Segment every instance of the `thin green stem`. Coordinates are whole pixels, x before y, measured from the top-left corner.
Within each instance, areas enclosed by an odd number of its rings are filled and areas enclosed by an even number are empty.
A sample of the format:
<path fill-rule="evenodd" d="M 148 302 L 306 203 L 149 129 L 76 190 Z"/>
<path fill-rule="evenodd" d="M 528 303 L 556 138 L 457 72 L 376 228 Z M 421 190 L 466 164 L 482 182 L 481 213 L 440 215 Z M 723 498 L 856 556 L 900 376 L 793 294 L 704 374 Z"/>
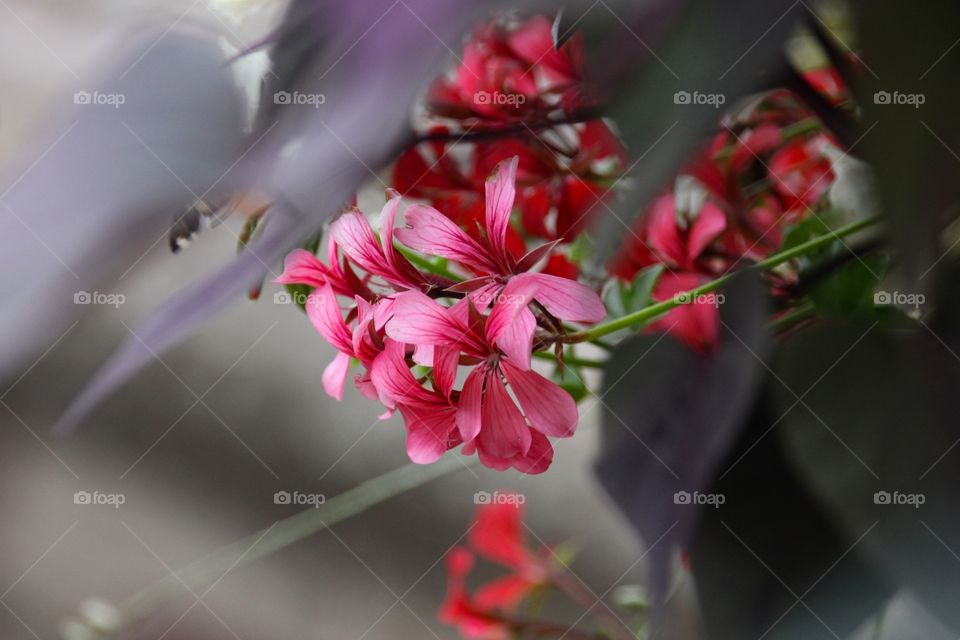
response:
<path fill-rule="evenodd" d="M 563 362 L 567 365 L 586 368 L 602 368 L 606 365 L 604 361 L 583 358 L 572 356 L 564 355 Z M 534 352 L 533 356 L 539 359 L 554 361 L 557 360 L 553 352 L 544 351 Z"/>
<path fill-rule="evenodd" d="M 678 294 L 671 299 L 656 303 L 632 313 L 594 326 L 588 329 L 565 336 L 564 342 L 575 342 L 590 341 L 626 328 L 642 324 L 661 316 L 688 300 L 692 300 L 720 289 L 739 273 L 738 271 L 725 274 L 703 285 Z M 870 217 L 849 224 L 786 250 L 782 251 L 741 270 L 768 270 L 809 252 L 827 245 L 836 240 L 859 231 L 879 222 L 880 217 Z"/>
<path fill-rule="evenodd" d="M 187 595 L 187 590 L 200 595 L 234 569 L 249 564 L 362 512 L 382 502 L 456 471 L 466 468 L 469 464 L 451 454 L 432 465 L 409 464 L 368 480 L 314 508 L 307 509 L 237 541 L 223 547 L 149 586 L 117 605 L 122 627 L 144 618 L 162 607 Z"/>
<path fill-rule="evenodd" d="M 774 331 L 779 331 L 787 329 L 799 322 L 815 315 L 816 311 L 816 305 L 811 302 L 807 302 L 786 312 L 782 315 L 771 322 L 769 327 Z"/>

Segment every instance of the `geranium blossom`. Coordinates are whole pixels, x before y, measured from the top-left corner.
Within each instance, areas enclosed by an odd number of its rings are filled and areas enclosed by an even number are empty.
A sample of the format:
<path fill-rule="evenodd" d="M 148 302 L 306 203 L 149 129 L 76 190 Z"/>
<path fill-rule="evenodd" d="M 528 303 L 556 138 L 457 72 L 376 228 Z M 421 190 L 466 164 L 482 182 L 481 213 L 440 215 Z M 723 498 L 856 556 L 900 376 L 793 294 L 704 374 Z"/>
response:
<path fill-rule="evenodd" d="M 550 466 L 554 452 L 547 437 L 568 437 L 574 433 L 578 417 L 575 401 L 566 391 L 530 368 L 535 336 L 541 348 L 562 338 L 565 322 L 596 323 L 607 314 L 595 290 L 574 280 L 532 271 L 555 245 L 542 245 L 518 261 L 506 246 L 515 197 L 516 158 L 501 163 L 487 182 L 484 225 L 480 240 L 472 238 L 444 214 L 426 205 L 411 205 L 404 214 L 405 227 L 394 229 L 401 198 L 392 191 L 381 213 L 379 239 L 360 211 L 348 210 L 331 224 L 327 266 L 303 250 L 290 255 L 279 282 L 314 287 L 305 308 L 317 331 L 340 352 L 321 376 L 325 392 L 341 400 L 351 360 L 358 360 L 365 372 L 354 379 L 363 394 L 381 401 L 390 412 L 399 411 L 407 427 L 407 452 L 414 462 L 430 463 L 461 443 L 465 454 L 477 453 L 484 465 L 499 469 L 513 467 L 528 473 L 540 473 Z M 460 284 L 419 270 L 395 247 L 394 240 L 426 255 L 452 259 L 475 276 Z M 460 366 L 470 367 L 461 389 L 454 389 Z M 429 367 L 429 372 L 414 374 L 413 366 Z M 337 296 L 348 300 L 342 309 Z"/>

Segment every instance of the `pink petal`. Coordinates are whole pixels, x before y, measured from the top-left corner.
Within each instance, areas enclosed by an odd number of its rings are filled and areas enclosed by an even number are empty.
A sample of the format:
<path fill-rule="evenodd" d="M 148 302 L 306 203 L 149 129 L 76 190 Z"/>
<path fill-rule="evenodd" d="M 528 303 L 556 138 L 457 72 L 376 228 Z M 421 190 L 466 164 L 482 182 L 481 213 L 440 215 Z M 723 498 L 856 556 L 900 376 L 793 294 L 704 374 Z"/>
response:
<path fill-rule="evenodd" d="M 284 263 L 284 272 L 273 281 L 279 284 L 300 284 L 315 287 L 319 287 L 327 283 L 328 268 L 315 255 L 304 249 L 296 249 L 286 256 Z"/>
<path fill-rule="evenodd" d="M 435 351 L 434 345 L 430 344 L 417 344 L 414 348 L 412 359 L 416 364 L 427 367 L 432 367 L 434 363 Z"/>
<path fill-rule="evenodd" d="M 419 407 L 400 404 L 399 409 L 404 419 L 407 430 L 407 453 L 412 462 L 420 464 L 426 464 L 434 462 L 442 456 L 451 446 L 450 434 L 456 429 L 455 411 L 453 407 Z"/>
<path fill-rule="evenodd" d="M 392 272 L 387 263 L 375 234 L 367 221 L 359 211 L 351 211 L 343 214 L 332 223 L 330 229 L 331 236 L 344 252 L 352 261 L 371 274 L 383 276 Z"/>
<path fill-rule="evenodd" d="M 481 429 L 481 401 L 485 376 L 483 367 L 479 366 L 473 369 L 465 381 L 462 389 L 458 405 L 456 418 L 459 431 L 464 441 L 469 443 L 478 435 Z"/>
<path fill-rule="evenodd" d="M 309 318 L 319 333 L 331 344 L 339 350 L 352 355 L 353 351 L 352 336 L 342 317 L 341 312 L 331 286 L 325 283 L 308 296 L 306 304 L 306 311 Z"/>
<path fill-rule="evenodd" d="M 336 357 L 332 360 L 324 370 L 322 377 L 322 385 L 326 393 L 337 400 L 342 402 L 346 378 L 348 374 L 351 358 L 349 354 L 343 352 L 339 352 Z"/>
<path fill-rule="evenodd" d="M 511 458 L 516 455 L 523 455 L 529 450 L 531 442 L 531 431 L 513 400 L 507 392 L 496 372 L 488 374 L 484 397 L 482 399 L 482 420 L 483 426 L 478 437 L 480 448 L 496 457 Z"/>
<path fill-rule="evenodd" d="M 436 390 L 441 393 L 444 397 L 449 398 L 457 375 L 458 364 L 460 353 L 459 349 L 447 347 L 436 347 L 433 362 L 433 375 Z"/>
<path fill-rule="evenodd" d="M 511 159 L 501 162 L 497 167 L 495 176 L 487 180 L 485 184 L 486 228 L 490 245 L 502 265 L 508 265 L 512 262 L 506 244 L 506 238 L 515 197 L 515 178 L 520 156 L 515 156 Z"/>
<path fill-rule="evenodd" d="M 518 295 L 525 299 L 531 297 L 539 302 L 553 315 L 562 320 L 589 323 L 600 322 L 606 315 L 606 310 L 598 294 L 588 286 L 573 280 L 547 274 L 533 273 L 524 273 L 513 277 L 504 289 L 504 295 Z"/>
<path fill-rule="evenodd" d="M 383 351 L 372 362 L 370 370 L 370 378 L 382 403 L 389 408 L 393 408 L 401 404 L 410 405 L 431 405 L 435 403 L 433 395 L 419 384 L 408 367 L 404 358 L 405 346 L 401 343 L 386 339 Z"/>
<path fill-rule="evenodd" d="M 401 196 L 395 191 L 389 189 L 388 194 L 390 197 L 381 211 L 379 223 L 381 246 L 382 252 L 391 268 L 397 269 L 396 257 L 397 252 L 393 244 L 395 218 L 401 202 Z"/>
<path fill-rule="evenodd" d="M 532 370 L 524 370 L 511 364 L 509 360 L 501 360 L 501 367 L 512 390 L 524 414 L 530 423 L 531 427 L 547 435 L 555 437 L 568 437 L 574 434 L 579 419 L 575 401 L 566 391 L 551 381 Z"/>
<path fill-rule="evenodd" d="M 405 245 L 417 251 L 433 256 L 441 256 L 461 263 L 482 273 L 497 273 L 499 269 L 489 256 L 489 252 L 452 221 L 434 208 L 424 205 L 412 205 L 404 213 L 407 228 L 401 228 L 396 231 L 397 238 Z"/>
<path fill-rule="evenodd" d="M 387 296 L 389 297 L 380 298 L 374 305 L 374 326 L 377 331 L 381 330 L 392 315 L 393 314 L 394 296 Z"/>
<path fill-rule="evenodd" d="M 549 468 L 553 461 L 554 451 L 552 445 L 544 435 L 537 431 L 533 431 L 531 446 L 526 455 L 515 457 L 511 462 L 512 467 L 523 473 L 530 474 L 539 474 L 544 472 Z"/>
<path fill-rule="evenodd" d="M 522 307 L 515 317 L 498 335 L 496 339 L 496 345 L 516 366 L 525 369 L 530 369 L 534 333 L 536 326 L 536 320 L 532 312 L 528 308 Z"/>
<path fill-rule="evenodd" d="M 394 315 L 386 324 L 386 334 L 396 340 L 410 344 L 453 345 L 464 339 L 468 328 L 457 321 L 447 308 L 419 291 L 411 290 L 397 295 L 394 304 Z"/>
<path fill-rule="evenodd" d="M 687 241 L 687 257 L 689 262 L 693 262 L 724 230 L 727 225 L 726 216 L 718 206 L 708 201 L 703 206 L 698 216 L 690 229 Z"/>

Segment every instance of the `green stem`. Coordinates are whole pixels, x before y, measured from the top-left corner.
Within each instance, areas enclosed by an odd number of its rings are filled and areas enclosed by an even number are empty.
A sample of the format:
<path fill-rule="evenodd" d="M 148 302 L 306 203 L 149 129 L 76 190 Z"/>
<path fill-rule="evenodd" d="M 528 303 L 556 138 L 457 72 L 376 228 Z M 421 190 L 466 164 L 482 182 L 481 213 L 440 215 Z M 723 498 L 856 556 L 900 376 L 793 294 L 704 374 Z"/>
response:
<path fill-rule="evenodd" d="M 780 131 L 782 141 L 789 141 L 807 134 L 818 131 L 822 128 L 822 124 L 820 120 L 814 117 L 810 117 L 782 127 Z M 720 161 L 729 159 L 738 145 L 730 144 L 714 155 L 713 160 Z"/>
<path fill-rule="evenodd" d="M 126 626 L 155 612 L 163 606 L 187 595 L 185 587 L 199 595 L 235 568 L 249 564 L 362 512 L 384 501 L 458 470 L 466 468 L 469 464 L 452 454 L 431 465 L 409 464 L 363 482 L 351 489 L 327 501 L 319 507 L 311 508 L 279 521 L 269 527 L 223 547 L 149 586 L 118 604 L 121 626 Z"/>
<path fill-rule="evenodd" d="M 645 323 L 662 315 L 682 304 L 681 300 L 690 300 L 718 290 L 730 281 L 739 271 L 725 274 L 708 283 L 684 292 L 679 293 L 671 299 L 656 303 L 632 313 L 566 336 L 564 342 L 575 342 L 590 341 L 626 328 Z M 770 256 L 744 269 L 768 270 L 813 250 L 823 247 L 838 239 L 866 228 L 878 222 L 880 217 L 870 217 L 848 224 L 821 236 Z"/>
<path fill-rule="evenodd" d="M 563 360 L 565 364 L 572 366 L 588 368 L 602 368 L 606 365 L 604 361 L 583 358 L 572 356 L 564 355 Z M 555 361 L 556 358 L 553 352 L 545 351 L 541 351 L 532 353 L 535 358 L 546 360 Z"/>
<path fill-rule="evenodd" d="M 799 322 L 815 315 L 816 307 L 812 302 L 807 302 L 788 311 L 770 323 L 770 328 L 774 331 L 779 331 L 787 329 Z"/>

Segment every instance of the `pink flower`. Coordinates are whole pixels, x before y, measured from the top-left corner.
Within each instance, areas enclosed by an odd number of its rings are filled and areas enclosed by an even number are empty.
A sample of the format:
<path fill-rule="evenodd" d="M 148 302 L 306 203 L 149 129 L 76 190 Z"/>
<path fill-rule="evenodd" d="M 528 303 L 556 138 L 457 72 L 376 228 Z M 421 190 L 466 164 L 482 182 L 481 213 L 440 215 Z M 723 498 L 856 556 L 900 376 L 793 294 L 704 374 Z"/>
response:
<path fill-rule="evenodd" d="M 343 214 L 332 223 L 330 229 L 331 237 L 350 260 L 372 276 L 379 276 L 394 288 L 405 289 L 424 288 L 427 284 L 426 279 L 393 245 L 394 223 L 401 199 L 397 192 L 389 190 L 389 198 L 380 215 L 380 227 L 381 235 L 379 243 L 373 230 L 361 212 L 357 210 L 349 211 Z"/>
<path fill-rule="evenodd" d="M 573 281 L 539 274 L 523 274 L 510 280 L 488 316 L 482 316 L 476 305 L 478 296 L 469 295 L 449 309 L 416 290 L 397 295 L 392 318 L 387 322 L 386 333 L 394 340 L 413 345 L 434 346 L 434 380 L 436 393 L 453 398 L 452 385 L 459 362 L 475 364 L 457 395 L 453 424 L 445 418 L 442 426 L 437 423 L 431 451 L 435 455 L 450 438 L 454 422 L 464 445 L 464 453 L 477 452 L 483 465 L 498 469 L 512 467 L 528 473 L 541 473 L 552 461 L 552 448 L 547 437 L 567 437 L 573 434 L 579 419 L 575 403 L 569 393 L 529 368 L 536 319 L 527 306 L 532 296 L 546 301 L 543 306 L 559 317 L 569 316 L 571 310 L 580 315 L 585 302 L 579 299 L 580 289 L 572 290 Z M 423 401 L 420 391 L 411 390 L 412 398 L 398 393 L 397 404 Z M 566 283 L 557 288 L 539 287 L 540 278 Z M 389 393 L 394 393 L 402 372 L 396 372 Z M 516 403 L 507 390 L 507 384 L 516 398 Z"/>
<path fill-rule="evenodd" d="M 405 213 L 406 228 L 397 229 L 396 236 L 404 245 L 428 255 L 441 256 L 458 262 L 484 276 L 506 275 L 513 273 L 517 265 L 506 244 L 509 221 L 515 198 L 515 179 L 519 158 L 515 156 L 511 160 L 502 162 L 497 168 L 494 177 L 486 181 L 485 188 L 486 201 L 484 225 L 486 236 L 482 241 L 475 240 L 450 219 L 432 207 L 421 205 L 412 205 Z"/>
<path fill-rule="evenodd" d="M 380 345 L 376 344 L 370 329 L 375 320 L 376 313 L 373 306 L 358 296 L 355 298 L 357 318 L 356 326 L 351 330 L 341 316 L 341 311 L 331 285 L 327 283 L 320 286 L 308 296 L 305 307 L 308 317 L 316 329 L 339 353 L 325 369 L 322 376 L 322 384 L 327 393 L 338 400 L 342 400 L 344 387 L 352 357 L 366 364 L 371 364 L 380 350 Z"/>

